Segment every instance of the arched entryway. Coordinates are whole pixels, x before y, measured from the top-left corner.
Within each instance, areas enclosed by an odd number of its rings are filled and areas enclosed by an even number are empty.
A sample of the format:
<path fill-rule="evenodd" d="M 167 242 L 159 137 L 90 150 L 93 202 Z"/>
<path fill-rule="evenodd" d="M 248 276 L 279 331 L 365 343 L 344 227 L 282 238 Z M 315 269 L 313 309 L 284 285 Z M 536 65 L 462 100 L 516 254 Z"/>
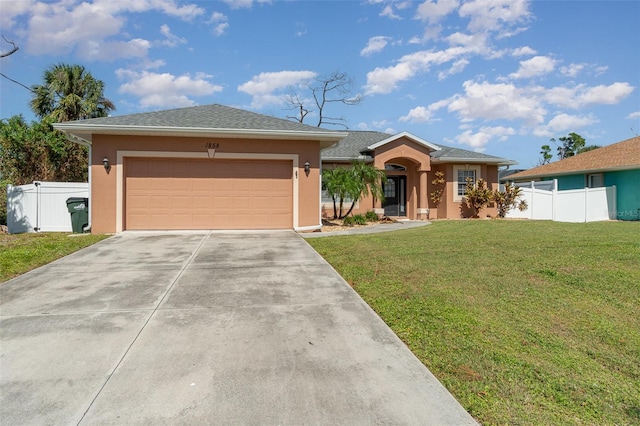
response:
<path fill-rule="evenodd" d="M 387 173 L 387 178 L 384 184 L 384 192 L 385 198 L 382 204 L 385 216 L 398 217 L 403 217 L 407 215 L 407 168 L 399 164 L 389 163 L 384 165 Z"/>

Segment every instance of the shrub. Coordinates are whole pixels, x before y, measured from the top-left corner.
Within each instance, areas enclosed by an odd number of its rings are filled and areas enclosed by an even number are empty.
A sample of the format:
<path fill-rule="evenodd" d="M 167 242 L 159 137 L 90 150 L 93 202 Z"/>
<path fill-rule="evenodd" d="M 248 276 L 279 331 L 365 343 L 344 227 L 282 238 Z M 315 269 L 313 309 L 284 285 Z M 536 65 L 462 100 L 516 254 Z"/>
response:
<path fill-rule="evenodd" d="M 0 225 L 7 225 L 7 186 L 10 182 L 8 180 L 4 180 L 0 179 Z"/>
<path fill-rule="evenodd" d="M 445 185 L 444 173 L 440 171 L 435 171 L 435 178 L 432 182 L 435 188 L 433 192 L 430 193 L 430 198 L 436 208 L 442 200 L 444 192 L 444 183 Z"/>
<path fill-rule="evenodd" d="M 520 199 L 522 191 L 518 186 L 507 183 L 504 188 L 504 191 L 495 190 L 493 194 L 493 198 L 496 203 L 498 211 L 498 215 L 500 218 L 504 218 L 509 210 L 517 207 L 521 212 L 528 208 L 526 201 Z"/>
<path fill-rule="evenodd" d="M 364 215 L 360 214 L 357 214 L 353 216 L 354 223 L 358 225 L 366 225 L 367 221 L 366 217 Z"/>
<path fill-rule="evenodd" d="M 343 225 L 347 226 L 360 225 L 366 225 L 367 221 L 367 220 L 364 215 L 360 214 L 359 214 L 352 216 L 348 216 L 343 219 Z"/>
<path fill-rule="evenodd" d="M 365 219 L 370 222 L 375 222 L 379 220 L 378 215 L 378 214 L 373 211 L 367 211 L 365 215 Z"/>
<path fill-rule="evenodd" d="M 487 188 L 486 183 L 481 177 L 474 185 L 473 181 L 469 178 L 467 178 L 464 198 L 467 206 L 473 210 L 473 214 L 475 218 L 478 218 L 481 210 L 489 204 L 492 200 L 493 194 L 491 190 Z"/>

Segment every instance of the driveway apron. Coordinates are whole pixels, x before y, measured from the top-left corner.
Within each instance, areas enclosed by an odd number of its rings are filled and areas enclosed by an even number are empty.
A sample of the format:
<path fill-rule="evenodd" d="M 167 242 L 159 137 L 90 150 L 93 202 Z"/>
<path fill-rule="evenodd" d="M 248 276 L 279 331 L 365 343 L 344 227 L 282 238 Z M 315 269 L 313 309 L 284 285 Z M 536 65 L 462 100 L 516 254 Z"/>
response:
<path fill-rule="evenodd" d="M 3 424 L 217 424 L 227 425 L 372 424 L 443 425 L 475 424 L 474 420 L 351 288 L 303 239 L 291 231 L 258 232 L 123 233 L 0 285 L 0 418 Z"/>

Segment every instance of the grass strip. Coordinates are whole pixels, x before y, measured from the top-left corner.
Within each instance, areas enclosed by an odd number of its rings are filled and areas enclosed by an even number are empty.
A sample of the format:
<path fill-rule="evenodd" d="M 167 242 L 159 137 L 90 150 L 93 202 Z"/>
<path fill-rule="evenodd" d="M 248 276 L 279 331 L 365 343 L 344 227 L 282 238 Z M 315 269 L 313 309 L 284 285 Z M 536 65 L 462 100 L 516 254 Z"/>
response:
<path fill-rule="evenodd" d="M 0 282 L 3 282 L 28 271 L 44 265 L 108 237 L 104 235 L 93 235 L 58 233 L 26 233 L 22 234 L 0 234 Z"/>

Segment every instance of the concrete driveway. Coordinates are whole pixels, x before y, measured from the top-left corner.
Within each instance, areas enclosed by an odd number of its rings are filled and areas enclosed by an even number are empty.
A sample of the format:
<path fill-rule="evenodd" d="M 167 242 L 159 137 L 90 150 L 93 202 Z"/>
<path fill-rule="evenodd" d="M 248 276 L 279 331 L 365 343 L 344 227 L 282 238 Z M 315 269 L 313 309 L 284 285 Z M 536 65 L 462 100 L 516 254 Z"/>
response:
<path fill-rule="evenodd" d="M 474 424 L 474 420 L 332 268 L 293 231 L 272 232 L 124 233 L 0 285 L 0 418 L 3 424 L 214 424 L 218 425 L 385 424 Z"/>

